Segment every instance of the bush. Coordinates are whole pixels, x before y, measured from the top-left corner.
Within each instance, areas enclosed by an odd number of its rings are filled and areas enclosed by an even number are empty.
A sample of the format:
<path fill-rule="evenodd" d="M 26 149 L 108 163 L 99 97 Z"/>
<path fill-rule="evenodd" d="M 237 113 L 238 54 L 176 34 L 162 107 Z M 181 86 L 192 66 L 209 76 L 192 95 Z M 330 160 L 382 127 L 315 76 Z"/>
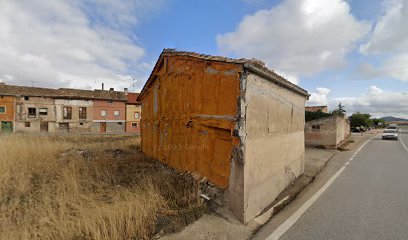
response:
<path fill-rule="evenodd" d="M 333 114 L 331 113 L 325 113 L 319 110 L 320 111 L 314 112 L 305 111 L 305 120 L 306 122 L 314 120 L 323 118 L 327 118 L 333 116 Z"/>

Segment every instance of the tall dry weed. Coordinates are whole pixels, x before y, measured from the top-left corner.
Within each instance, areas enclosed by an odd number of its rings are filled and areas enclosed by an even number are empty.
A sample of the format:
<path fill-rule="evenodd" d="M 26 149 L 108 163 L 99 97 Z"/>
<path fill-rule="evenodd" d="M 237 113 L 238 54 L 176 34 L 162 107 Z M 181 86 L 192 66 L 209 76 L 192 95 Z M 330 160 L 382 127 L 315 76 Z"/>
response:
<path fill-rule="evenodd" d="M 158 212 L 167 210 L 168 205 L 157 185 L 148 178 L 144 179 L 133 180 L 133 176 L 125 176 L 124 173 L 129 163 L 125 162 L 118 167 L 114 159 L 115 151 L 119 149 L 127 149 L 136 145 L 127 139 L 123 140 L 119 138 L 108 141 L 95 137 L 78 136 L 74 137 L 9 135 L 0 137 L 0 239 L 113 239 L 111 240 L 149 238 Z"/>

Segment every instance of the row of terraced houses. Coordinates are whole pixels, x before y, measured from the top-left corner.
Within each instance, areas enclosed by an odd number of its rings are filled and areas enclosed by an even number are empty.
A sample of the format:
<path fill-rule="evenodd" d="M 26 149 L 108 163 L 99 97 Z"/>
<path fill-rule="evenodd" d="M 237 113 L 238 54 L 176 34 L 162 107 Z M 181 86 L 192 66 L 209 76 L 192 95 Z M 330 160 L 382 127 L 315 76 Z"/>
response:
<path fill-rule="evenodd" d="M 30 87 L 0 84 L 0 132 L 24 132 L 29 133 L 42 132 L 65 133 L 69 132 L 96 133 L 118 133 L 127 132 L 136 133 L 140 132 L 141 105 L 136 101 L 138 93 L 130 93 L 125 87 L 124 91 L 116 91 L 112 88 L 108 90 L 84 90 L 63 88 L 57 89 Z"/>

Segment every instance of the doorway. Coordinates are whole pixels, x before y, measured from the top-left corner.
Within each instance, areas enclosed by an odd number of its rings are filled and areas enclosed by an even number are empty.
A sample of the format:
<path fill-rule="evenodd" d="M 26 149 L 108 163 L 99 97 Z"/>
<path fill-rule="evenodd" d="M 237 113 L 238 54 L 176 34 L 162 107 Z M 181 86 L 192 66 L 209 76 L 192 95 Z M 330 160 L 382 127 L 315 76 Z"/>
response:
<path fill-rule="evenodd" d="M 11 121 L 2 121 L 1 124 L 1 132 L 8 133 L 14 132 L 13 131 L 13 125 Z"/>
<path fill-rule="evenodd" d="M 49 126 L 48 122 L 41 122 L 40 125 L 40 132 L 42 132 L 47 133 L 49 130 Z"/>
<path fill-rule="evenodd" d="M 69 123 L 59 123 L 59 132 L 65 133 L 69 132 Z"/>
<path fill-rule="evenodd" d="M 100 125 L 100 133 L 105 133 L 106 131 L 106 122 L 101 122 Z"/>

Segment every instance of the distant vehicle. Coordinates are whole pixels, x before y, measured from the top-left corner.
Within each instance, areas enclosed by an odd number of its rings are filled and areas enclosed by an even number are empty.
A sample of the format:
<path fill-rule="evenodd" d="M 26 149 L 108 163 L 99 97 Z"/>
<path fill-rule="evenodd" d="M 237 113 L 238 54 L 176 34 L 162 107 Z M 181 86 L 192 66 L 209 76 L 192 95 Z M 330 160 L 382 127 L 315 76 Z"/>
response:
<path fill-rule="evenodd" d="M 382 138 L 383 139 L 389 139 L 398 140 L 398 130 L 396 129 L 386 129 L 383 131 Z"/>
<path fill-rule="evenodd" d="M 391 124 L 386 128 L 389 129 L 398 129 L 398 125 L 396 124 Z"/>

